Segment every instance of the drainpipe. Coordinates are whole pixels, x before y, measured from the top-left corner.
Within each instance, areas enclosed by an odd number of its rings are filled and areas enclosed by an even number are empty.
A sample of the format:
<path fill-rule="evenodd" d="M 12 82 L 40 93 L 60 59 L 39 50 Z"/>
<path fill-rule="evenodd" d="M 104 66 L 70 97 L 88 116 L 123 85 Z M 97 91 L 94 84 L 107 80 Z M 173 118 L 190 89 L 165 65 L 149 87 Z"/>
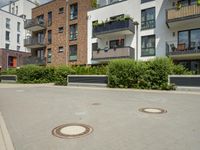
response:
<path fill-rule="evenodd" d="M 135 58 L 137 62 L 138 60 L 138 27 L 139 23 L 136 21 L 133 23 L 136 27 L 136 48 L 135 53 L 136 57 Z"/>

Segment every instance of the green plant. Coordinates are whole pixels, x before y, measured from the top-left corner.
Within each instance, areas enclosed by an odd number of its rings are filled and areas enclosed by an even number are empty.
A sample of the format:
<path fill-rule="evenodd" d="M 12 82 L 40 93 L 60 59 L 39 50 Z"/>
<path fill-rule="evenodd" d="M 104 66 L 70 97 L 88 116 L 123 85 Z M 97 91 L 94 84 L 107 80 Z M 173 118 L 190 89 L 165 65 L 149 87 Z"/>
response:
<path fill-rule="evenodd" d="M 67 76 L 70 74 L 75 74 L 75 71 L 71 68 L 67 66 L 60 66 L 56 68 L 55 71 L 55 85 L 67 85 L 68 81 L 67 80 Z"/>
<path fill-rule="evenodd" d="M 16 75 L 17 74 L 16 70 L 18 69 L 12 68 L 9 69 L 4 71 L 3 70 L 0 74 L 3 75 Z"/>
<path fill-rule="evenodd" d="M 197 0 L 197 5 L 200 5 L 200 0 Z"/>
<path fill-rule="evenodd" d="M 52 67 L 44 67 L 33 65 L 28 65 L 24 66 L 19 69 L 17 69 L 17 72 L 18 82 L 23 83 L 46 83 L 53 82 L 54 80 L 54 68 Z"/>
<path fill-rule="evenodd" d="M 97 0 L 92 0 L 92 5 L 91 3 L 92 7 L 93 8 L 95 8 L 93 9 L 97 8 Z"/>
<path fill-rule="evenodd" d="M 182 5 L 180 2 L 177 2 L 176 5 L 176 9 L 181 9 Z"/>
<path fill-rule="evenodd" d="M 124 60 L 115 60 L 110 62 L 108 66 L 109 87 L 130 88 L 151 89 L 158 89 L 165 90 L 174 89 L 174 85 L 168 85 L 168 75 L 175 74 L 185 74 L 190 73 L 183 67 L 174 65 L 172 60 L 168 58 L 157 58 L 147 62 L 137 62 L 133 60 L 128 59 Z"/>

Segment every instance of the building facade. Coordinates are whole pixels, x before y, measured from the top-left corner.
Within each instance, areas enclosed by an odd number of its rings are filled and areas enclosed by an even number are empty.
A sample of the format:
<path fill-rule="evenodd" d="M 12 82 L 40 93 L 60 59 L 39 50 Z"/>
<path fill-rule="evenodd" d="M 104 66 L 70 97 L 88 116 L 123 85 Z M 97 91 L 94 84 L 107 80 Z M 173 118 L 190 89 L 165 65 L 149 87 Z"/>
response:
<path fill-rule="evenodd" d="M 36 5 L 36 4 L 30 1 L 26 0 L 18 0 L 3 6 L 0 10 L 0 34 L 1 38 L 0 43 L 0 49 L 5 51 L 0 54 L 4 54 L 6 51 L 9 56 L 5 59 L 3 55 L 0 55 L 1 62 L 0 64 L 0 68 L 5 69 L 10 68 L 17 67 L 21 65 L 22 60 L 18 60 L 18 59 L 22 59 L 22 57 L 16 57 L 16 55 L 11 55 L 14 51 L 20 55 L 25 55 L 24 52 L 29 52 L 29 49 L 24 47 L 24 39 L 26 35 L 31 34 L 25 30 L 24 27 L 24 21 L 26 17 L 31 17 L 30 14 L 32 10 Z"/>
<path fill-rule="evenodd" d="M 25 21 L 25 29 L 31 31 L 32 35 L 26 37 L 25 42 L 25 47 L 31 48 L 31 52 L 34 59 L 43 64 L 40 65 L 64 65 L 68 64 L 79 65 L 85 65 L 87 62 L 87 39 L 86 41 L 87 33 L 87 12 L 91 7 L 91 0 L 82 1 L 82 0 L 54 0 L 42 5 L 37 7 L 32 10 L 32 19 Z"/>
<path fill-rule="evenodd" d="M 97 9 L 94 9 L 88 12 L 88 57 L 87 64 L 94 64 L 105 63 L 111 59 L 122 58 L 131 58 L 137 60 L 148 60 L 156 57 L 169 56 L 176 62 L 182 64 L 194 72 L 199 73 L 200 67 L 200 41 L 200 8 L 198 0 L 126 0 L 97 0 Z"/>

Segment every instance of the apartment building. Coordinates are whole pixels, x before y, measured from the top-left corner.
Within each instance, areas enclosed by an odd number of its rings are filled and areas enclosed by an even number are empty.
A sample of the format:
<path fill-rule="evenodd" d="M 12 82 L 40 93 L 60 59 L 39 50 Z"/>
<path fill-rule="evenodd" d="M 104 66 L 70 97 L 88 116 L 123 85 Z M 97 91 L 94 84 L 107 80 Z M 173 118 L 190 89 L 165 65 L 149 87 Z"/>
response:
<path fill-rule="evenodd" d="M 29 52 L 29 49 L 25 48 L 24 45 L 23 41 L 26 35 L 30 34 L 24 30 L 24 20 L 26 17 L 30 17 L 31 9 L 36 6 L 36 4 L 30 1 L 26 0 L 18 0 L 9 3 L 1 8 L 0 11 L 0 34 L 1 38 L 0 43 L 0 67 L 1 69 L 14 68 L 22 65 L 24 57 L 28 57 L 27 56 L 26 52 Z"/>
<path fill-rule="evenodd" d="M 40 65 L 64 65 L 68 64 L 75 65 L 85 65 L 87 62 L 87 17 L 87 12 L 91 7 L 91 0 L 84 0 L 86 1 L 78 0 L 53 0 L 48 3 L 41 5 L 37 7 L 32 10 L 32 19 L 25 21 L 25 29 L 32 31 L 32 36 L 27 36 L 25 40 L 25 47 L 31 48 L 32 57 L 29 63 L 37 63 Z"/>
<path fill-rule="evenodd" d="M 131 58 L 137 60 L 148 60 L 157 57 L 168 56 L 172 58 L 176 63 L 180 63 L 196 73 L 200 73 L 200 11 L 199 0 L 97 0 L 97 9 L 94 9 L 88 12 L 88 57 L 87 64 L 96 64 L 105 63 L 112 59 L 127 58 Z"/>

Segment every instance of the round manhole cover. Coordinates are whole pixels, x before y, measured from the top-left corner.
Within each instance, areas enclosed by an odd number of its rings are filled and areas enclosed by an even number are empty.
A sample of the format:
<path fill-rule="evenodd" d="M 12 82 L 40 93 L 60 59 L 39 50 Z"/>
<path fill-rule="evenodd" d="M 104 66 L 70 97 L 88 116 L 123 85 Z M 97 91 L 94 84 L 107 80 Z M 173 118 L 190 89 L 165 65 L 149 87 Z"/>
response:
<path fill-rule="evenodd" d="M 166 113 L 167 111 L 167 110 L 160 108 L 140 108 L 139 111 L 142 112 L 146 113 L 159 114 Z"/>
<path fill-rule="evenodd" d="M 72 124 L 65 124 L 57 127 L 52 130 L 52 134 L 57 137 L 62 138 L 74 138 L 84 136 L 90 134 L 93 130 L 93 128 L 87 125 L 83 124 L 78 124 L 74 123 Z"/>

